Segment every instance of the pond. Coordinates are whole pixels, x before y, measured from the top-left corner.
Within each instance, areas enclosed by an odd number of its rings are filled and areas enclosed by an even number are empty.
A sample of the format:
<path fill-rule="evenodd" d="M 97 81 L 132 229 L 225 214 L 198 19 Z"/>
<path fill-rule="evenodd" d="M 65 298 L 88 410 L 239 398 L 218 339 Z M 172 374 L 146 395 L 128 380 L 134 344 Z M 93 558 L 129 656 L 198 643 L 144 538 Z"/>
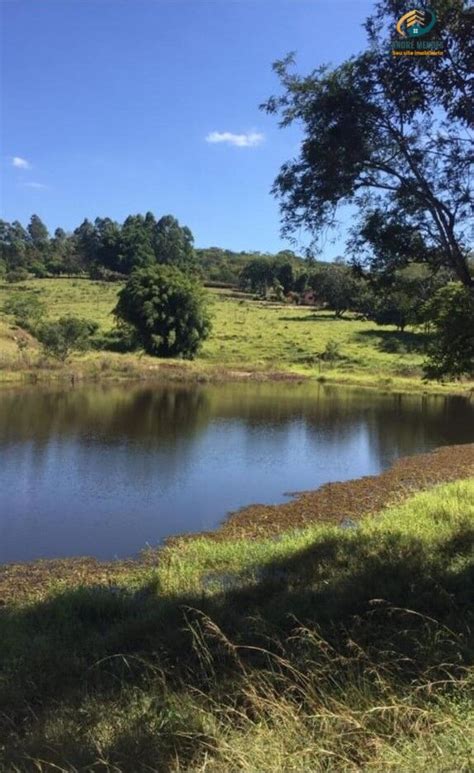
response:
<path fill-rule="evenodd" d="M 319 487 L 323 483 L 377 473 L 390 466 L 395 459 L 444 445 L 474 441 L 474 403 L 462 397 L 388 394 L 309 383 L 286 383 L 238 383 L 208 386 L 116 385 L 58 389 L 3 390 L 0 394 L 0 562 L 89 555 L 104 559 L 132 556 L 148 545 L 157 545 L 170 534 L 213 529 L 232 511 L 251 503 L 281 503 L 289 492 Z"/>

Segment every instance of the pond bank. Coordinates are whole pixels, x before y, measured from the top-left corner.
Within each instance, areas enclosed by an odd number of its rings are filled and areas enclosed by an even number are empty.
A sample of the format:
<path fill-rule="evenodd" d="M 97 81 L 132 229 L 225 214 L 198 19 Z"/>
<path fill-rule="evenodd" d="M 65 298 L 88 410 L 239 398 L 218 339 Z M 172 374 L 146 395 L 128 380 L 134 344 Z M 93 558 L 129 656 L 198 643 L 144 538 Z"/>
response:
<path fill-rule="evenodd" d="M 474 444 L 441 447 L 432 452 L 399 459 L 392 467 L 379 475 L 364 477 L 344 482 L 328 483 L 315 490 L 296 494 L 290 502 L 278 505 L 253 505 L 231 514 L 216 531 L 177 536 L 169 539 L 165 544 L 178 548 L 180 543 L 205 537 L 215 541 L 251 540 L 273 536 L 319 523 L 340 523 L 345 519 L 357 519 L 363 516 L 377 513 L 386 507 L 404 500 L 417 491 L 428 489 L 438 484 L 474 477 Z M 97 585 L 115 585 L 126 579 L 137 578 L 155 564 L 160 554 L 160 548 L 145 552 L 137 559 L 102 562 L 92 558 L 72 558 L 41 560 L 29 563 L 13 563 L 0 566 L 0 605 L 45 597 L 55 587 L 62 588 Z"/>
<path fill-rule="evenodd" d="M 389 326 L 379 326 L 351 315 L 344 319 L 336 319 L 333 313 L 309 307 L 256 302 L 250 299 L 231 298 L 212 292 L 209 299 L 213 318 L 213 329 L 194 362 L 178 360 L 161 361 L 140 353 L 122 353 L 101 349 L 73 355 L 65 366 L 49 361 L 34 338 L 16 325 L 12 317 L 0 314 L 0 383 L 53 382 L 67 383 L 73 375 L 75 380 L 170 379 L 181 381 L 228 381 L 239 380 L 314 379 L 323 383 L 368 386 L 378 389 L 408 392 L 425 392 L 433 394 L 468 394 L 474 391 L 474 380 L 441 384 L 423 382 L 423 365 L 428 339 L 423 331 L 413 328 L 402 333 Z M 49 319 L 56 319 L 72 310 L 78 316 L 93 320 L 99 325 L 101 334 L 108 334 L 113 326 L 112 313 L 121 285 L 93 281 L 61 278 L 30 280 L 21 287 L 38 294 L 46 305 Z M 11 291 L 10 287 L 0 285 L 0 308 Z M 20 337 L 25 345 L 18 347 Z"/>
<path fill-rule="evenodd" d="M 172 360 L 158 362 L 147 355 L 122 355 L 110 353 L 106 355 L 92 355 L 76 359 L 66 365 L 51 362 L 42 368 L 20 367 L 13 369 L 0 369 L 0 389 L 9 387 L 61 385 L 65 386 L 96 383 L 119 383 L 125 381 L 193 384 L 206 383 L 306 381 L 337 386 L 362 387 L 377 391 L 469 397 L 474 395 L 474 381 L 448 382 L 435 382 L 425 381 L 420 377 L 391 375 L 387 373 L 373 373 L 355 370 L 347 371 L 336 366 L 332 367 L 326 366 L 323 373 L 315 367 L 273 367 L 242 363 L 219 365 L 199 360 L 192 361 Z"/>
<path fill-rule="evenodd" d="M 277 505 L 253 505 L 242 509 L 230 515 L 220 528 L 205 535 L 217 539 L 254 538 L 265 537 L 293 529 L 299 529 L 315 522 L 340 523 L 345 519 L 354 519 L 375 513 L 408 497 L 417 491 L 428 489 L 438 484 L 474 476 L 474 443 L 439 448 L 431 452 L 398 459 L 389 469 L 377 475 L 341 482 L 330 482 L 312 491 L 296 493 L 288 503 Z"/>

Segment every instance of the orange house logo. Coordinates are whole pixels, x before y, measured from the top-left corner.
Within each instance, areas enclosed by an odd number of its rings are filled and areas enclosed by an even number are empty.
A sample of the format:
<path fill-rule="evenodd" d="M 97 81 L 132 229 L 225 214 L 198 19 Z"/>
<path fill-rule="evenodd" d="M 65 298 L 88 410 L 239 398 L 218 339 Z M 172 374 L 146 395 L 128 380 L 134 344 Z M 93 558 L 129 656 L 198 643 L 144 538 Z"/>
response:
<path fill-rule="evenodd" d="M 414 9 L 404 14 L 398 21 L 396 27 L 397 32 L 403 37 L 420 37 L 430 33 L 436 22 L 436 14 L 430 9 L 422 10 Z"/>
<path fill-rule="evenodd" d="M 396 30 L 399 37 L 392 40 L 392 56 L 439 56 L 444 54 L 444 48 L 442 40 L 432 38 L 429 34 L 434 29 L 437 19 L 435 12 L 429 8 L 424 9 L 413 9 L 408 11 L 399 18 L 396 24 Z"/>

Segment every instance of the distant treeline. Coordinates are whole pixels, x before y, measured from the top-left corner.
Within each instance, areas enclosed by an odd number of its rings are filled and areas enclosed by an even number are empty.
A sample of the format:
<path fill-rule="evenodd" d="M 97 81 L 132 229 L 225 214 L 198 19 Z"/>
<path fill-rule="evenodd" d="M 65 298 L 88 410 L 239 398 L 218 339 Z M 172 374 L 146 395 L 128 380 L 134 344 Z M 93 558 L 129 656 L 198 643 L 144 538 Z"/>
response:
<path fill-rule="evenodd" d="M 150 211 L 144 215 L 130 215 L 121 224 L 109 218 L 97 218 L 92 222 L 86 219 L 71 233 L 57 227 L 52 237 L 38 215 L 33 214 L 26 228 L 19 222 L 0 221 L 0 275 L 13 282 L 32 276 L 41 278 L 64 275 L 83 275 L 107 281 L 118 281 L 127 278 L 134 269 L 160 264 L 172 265 L 187 272 L 192 272 L 211 285 L 233 286 L 267 299 L 324 306 L 340 317 L 348 310 L 381 323 L 394 324 L 402 330 L 408 324 L 415 324 L 423 320 L 422 304 L 452 278 L 445 268 L 435 273 L 428 266 L 414 262 L 398 269 L 381 273 L 358 271 L 339 257 L 330 263 L 304 259 L 288 249 L 275 254 L 255 252 L 235 252 L 215 247 L 195 249 L 192 232 L 169 214 L 158 219 Z"/>
<path fill-rule="evenodd" d="M 194 240 L 190 229 L 180 225 L 173 216 L 167 215 L 157 219 L 152 212 L 142 215 L 130 215 L 121 224 L 109 218 L 96 218 L 93 222 L 86 219 L 72 233 L 58 227 L 52 236 L 38 215 L 33 215 L 26 227 L 17 221 L 10 223 L 0 220 L 0 276 L 13 273 L 13 280 L 19 271 L 19 277 L 26 272 L 36 277 L 85 274 L 93 278 L 114 281 L 128 276 L 134 268 L 160 263 L 172 264 L 185 269 L 192 269 L 198 272 L 204 281 L 217 284 L 238 286 L 242 270 L 253 260 L 263 259 L 270 261 L 277 257 L 280 262 L 290 261 L 294 267 L 304 267 L 305 261 L 289 250 L 274 256 L 269 253 L 234 251 L 213 247 L 202 249 L 194 248 Z"/>

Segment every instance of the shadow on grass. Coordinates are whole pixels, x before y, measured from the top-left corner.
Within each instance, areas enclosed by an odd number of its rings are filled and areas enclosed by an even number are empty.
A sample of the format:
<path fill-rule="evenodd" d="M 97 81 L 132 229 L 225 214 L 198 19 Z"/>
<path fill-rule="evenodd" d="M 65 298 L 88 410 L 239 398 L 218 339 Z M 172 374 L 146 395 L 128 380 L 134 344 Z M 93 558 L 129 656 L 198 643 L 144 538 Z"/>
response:
<path fill-rule="evenodd" d="M 311 312 L 303 316 L 281 316 L 277 318 L 281 321 L 298 322 L 305 322 L 318 321 L 331 322 L 348 321 L 349 318 L 345 317 L 336 317 L 334 314 L 330 315 L 324 313 Z"/>
<path fill-rule="evenodd" d="M 376 344 L 383 351 L 392 353 L 425 353 L 432 338 L 430 334 L 422 332 L 389 330 L 383 330 L 371 329 L 362 331 L 354 334 L 354 338 L 364 343 Z"/>
<path fill-rule="evenodd" d="M 224 686 L 227 695 L 239 695 L 241 680 L 254 680 L 262 670 L 269 668 L 270 653 L 284 656 L 294 668 L 306 672 L 316 667 L 323 656 L 321 641 L 340 655 L 332 662 L 327 686 L 360 678 L 361 660 L 353 651 L 364 652 L 364 669 L 389 662 L 399 664 L 383 671 L 392 691 L 402 691 L 429 673 L 429 679 L 444 678 L 448 663 L 451 675 L 474 661 L 473 623 L 474 569 L 469 559 L 474 547 L 474 530 L 466 528 L 451 539 L 428 548 L 421 539 L 393 534 L 367 536 L 356 531 L 328 537 L 284 560 L 274 561 L 251 571 L 206 575 L 196 592 L 174 596 L 161 595 L 158 577 L 136 591 L 118 587 L 69 590 L 25 609 L 5 608 L 0 615 L 0 733 L 4 746 L 0 753 L 0 768 L 6 770 L 31 770 L 31 760 L 41 759 L 60 770 L 169 771 L 178 758 L 182 770 L 195 770 L 213 745 L 213 737 L 189 696 L 196 695 L 200 701 L 216 702 Z M 314 631 L 313 639 L 294 634 L 296 628 Z"/>
<path fill-rule="evenodd" d="M 130 353 L 140 351 L 139 343 L 133 338 L 132 334 L 116 328 L 110 330 L 96 333 L 91 340 L 91 348 L 100 351 L 107 351 L 119 353 Z"/>

